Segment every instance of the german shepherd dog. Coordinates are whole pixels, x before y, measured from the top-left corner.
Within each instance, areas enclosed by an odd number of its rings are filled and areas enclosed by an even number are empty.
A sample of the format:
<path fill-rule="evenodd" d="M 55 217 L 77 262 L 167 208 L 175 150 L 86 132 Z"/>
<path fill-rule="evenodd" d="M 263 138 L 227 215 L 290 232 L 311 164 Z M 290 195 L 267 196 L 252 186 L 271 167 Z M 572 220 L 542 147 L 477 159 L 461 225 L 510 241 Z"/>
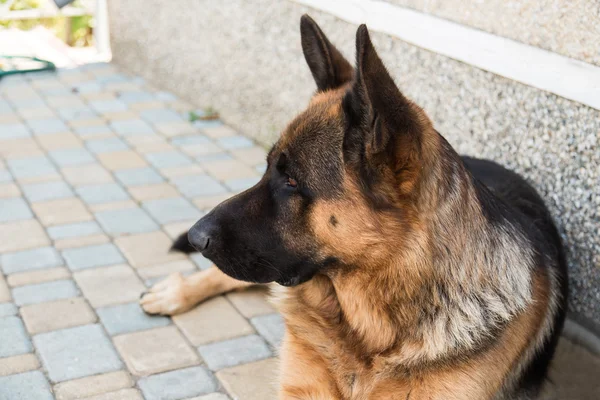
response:
<path fill-rule="evenodd" d="M 148 313 L 174 314 L 186 311 L 208 297 L 253 284 L 275 283 L 272 296 L 287 325 L 281 351 L 280 398 L 285 399 L 535 399 L 546 374 L 565 317 L 567 285 L 566 264 L 560 236 L 542 199 L 523 178 L 490 161 L 460 156 L 435 129 L 424 111 L 401 93 L 377 54 L 365 25 L 359 27 L 356 36 L 356 64 L 353 68 L 309 16 L 301 18 L 302 49 L 318 89 L 306 109 L 287 126 L 268 154 L 266 173 L 255 186 L 221 203 L 178 239 L 173 248 L 185 252 L 199 251 L 218 266 L 185 278 L 174 274 L 142 296 L 141 303 Z"/>

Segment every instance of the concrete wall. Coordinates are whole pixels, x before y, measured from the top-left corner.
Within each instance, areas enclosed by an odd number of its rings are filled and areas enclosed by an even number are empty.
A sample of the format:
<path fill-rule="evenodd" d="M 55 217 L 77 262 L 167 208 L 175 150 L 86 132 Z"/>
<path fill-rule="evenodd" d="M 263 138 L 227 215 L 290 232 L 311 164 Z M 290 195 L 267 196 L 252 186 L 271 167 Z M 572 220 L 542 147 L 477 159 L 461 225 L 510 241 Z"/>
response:
<path fill-rule="evenodd" d="M 524 174 L 543 194 L 565 237 L 571 269 L 571 309 L 600 322 L 600 153 L 599 149 L 600 112 L 542 91 L 497 76 L 442 56 L 425 51 L 383 34 L 373 33 L 373 39 L 381 55 L 403 91 L 426 109 L 439 131 L 462 153 L 494 159 Z M 230 0 L 226 2 L 187 0 L 166 3 L 159 0 L 109 0 L 113 57 L 115 62 L 182 96 L 199 107 L 213 106 L 230 125 L 266 144 L 271 143 L 289 120 L 306 104 L 315 87 L 301 53 L 299 34 L 299 17 L 308 11 L 331 39 L 350 59 L 354 59 L 354 40 L 356 27 L 326 14 L 283 0 Z"/>
<path fill-rule="evenodd" d="M 596 65 L 600 65 L 600 5 L 597 0 L 431 0 L 383 0 L 391 3 L 404 6 L 473 27 L 511 39 Z"/>

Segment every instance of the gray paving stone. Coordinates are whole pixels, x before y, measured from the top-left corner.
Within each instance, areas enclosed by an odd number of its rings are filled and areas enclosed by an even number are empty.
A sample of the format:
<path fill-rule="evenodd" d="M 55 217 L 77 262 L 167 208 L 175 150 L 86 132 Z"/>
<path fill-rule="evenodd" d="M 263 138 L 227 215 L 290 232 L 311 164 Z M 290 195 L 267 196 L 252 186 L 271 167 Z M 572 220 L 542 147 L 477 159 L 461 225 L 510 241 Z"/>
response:
<path fill-rule="evenodd" d="M 77 327 L 36 335 L 33 339 L 34 343 L 43 365 L 47 371 L 51 382 L 60 382 L 92 375 L 120 370 L 123 366 L 112 344 L 98 324 Z"/>
<path fill-rule="evenodd" d="M 64 96 L 72 95 L 72 91 L 57 80 L 52 81 L 48 80 L 41 83 L 41 86 L 37 86 L 36 90 L 45 97 Z"/>
<path fill-rule="evenodd" d="M 127 186 L 133 186 L 153 184 L 164 182 L 164 178 L 159 174 L 152 168 L 138 168 L 136 169 L 132 169 L 122 170 L 115 172 L 116 178 L 123 184 Z"/>
<path fill-rule="evenodd" d="M 187 398 L 213 392 L 218 388 L 213 375 L 203 367 L 192 367 L 150 376 L 143 378 L 138 381 L 138 385 L 142 391 L 146 400 L 175 400 Z"/>
<path fill-rule="evenodd" d="M 17 104 L 19 100 L 28 100 L 41 99 L 41 96 L 31 86 L 28 81 L 23 83 L 11 85 L 11 90 L 3 93 L 13 104 L 13 106 Z M 3 87 L 7 87 L 7 83 L 5 83 L 3 78 Z"/>
<path fill-rule="evenodd" d="M 128 150 L 128 145 L 119 138 L 108 138 L 102 139 L 90 140 L 86 141 L 86 146 L 92 153 L 97 154 L 108 152 L 120 151 L 124 150 Z"/>
<path fill-rule="evenodd" d="M 253 317 L 250 321 L 251 323 L 259 334 L 262 335 L 269 344 L 274 347 L 279 347 L 280 344 L 285 332 L 285 324 L 281 314 L 276 313 Z"/>
<path fill-rule="evenodd" d="M 96 62 L 92 63 L 84 64 L 78 67 L 76 67 L 82 71 L 91 72 L 92 74 L 96 71 L 103 71 L 104 74 L 106 70 L 111 71 L 115 71 L 116 69 L 112 64 L 105 62 L 99 61 L 101 62 Z M 100 81 L 100 79 L 97 80 Z"/>
<path fill-rule="evenodd" d="M 145 135 L 149 135 L 154 134 L 154 130 L 152 128 L 149 124 L 142 120 L 134 119 L 136 120 L 123 120 L 115 121 L 111 122 L 111 126 L 114 131 L 119 134 L 123 136 Z"/>
<path fill-rule="evenodd" d="M 190 202 L 183 198 L 169 198 L 167 199 L 160 199 L 147 201 L 142 203 L 142 207 L 149 212 L 151 216 L 161 224 L 164 224 L 172 222 L 199 219 L 203 214 L 193 206 Z"/>
<path fill-rule="evenodd" d="M 210 128 L 219 126 L 223 125 L 223 122 L 219 120 L 197 120 L 193 122 L 194 126 L 200 129 L 206 128 Z"/>
<path fill-rule="evenodd" d="M 27 123 L 33 132 L 37 135 L 50 134 L 55 133 L 68 132 L 69 129 L 62 120 L 55 118 L 50 119 L 32 120 L 28 120 Z"/>
<path fill-rule="evenodd" d="M 38 108 L 46 106 L 46 104 L 41 96 L 35 96 L 28 98 L 12 99 L 13 104 L 18 111 L 23 110 Z"/>
<path fill-rule="evenodd" d="M 54 71 L 54 72 L 59 79 L 64 79 L 73 76 L 73 75 L 78 76 L 84 74 L 83 64 L 82 66 L 78 66 L 73 68 L 65 69 L 58 69 Z"/>
<path fill-rule="evenodd" d="M 192 125 L 188 122 L 183 120 L 178 122 L 172 122 L 158 123 L 154 125 L 157 131 L 163 135 L 168 137 L 179 136 L 192 135 L 196 133 L 197 129 Z"/>
<path fill-rule="evenodd" d="M 6 124 L 1 123 L 0 126 L 0 140 L 28 137 L 31 136 L 29 129 L 23 124 L 20 123 Z"/>
<path fill-rule="evenodd" d="M 40 119 L 52 117 L 56 117 L 54 111 L 50 108 L 44 105 L 43 107 L 27 109 L 19 109 L 19 113 L 22 119 Z"/>
<path fill-rule="evenodd" d="M 198 397 L 195 397 L 188 400 L 230 400 L 230 398 L 226 395 L 222 393 L 217 392 L 209 394 Z"/>
<path fill-rule="evenodd" d="M 29 98 L 38 97 L 37 93 L 32 86 L 29 79 L 25 79 L 24 75 L 11 75 L 3 78 L 1 85 L 3 89 L 9 88 L 9 90 L 3 93 L 6 97 L 8 99 L 12 101 L 15 97 L 18 98 Z"/>
<path fill-rule="evenodd" d="M 44 182 L 40 183 L 23 185 L 22 188 L 24 196 L 31 202 L 38 202 L 70 197 L 74 197 L 74 194 L 68 185 L 62 181 L 53 181 L 51 182 Z"/>
<path fill-rule="evenodd" d="M 0 400 L 53 400 L 54 398 L 52 394 L 48 383 L 42 372 L 38 371 L 32 371 L 18 374 L 0 377 Z"/>
<path fill-rule="evenodd" d="M 7 165 L 14 176 L 18 179 L 28 178 L 57 173 L 56 169 L 50 161 L 46 157 L 40 156 L 42 157 L 36 157 L 17 159 L 12 159 L 7 161 Z"/>
<path fill-rule="evenodd" d="M 13 180 L 12 176 L 8 170 L 3 170 L 5 169 L 1 170 L 0 171 L 0 183 L 3 183 L 10 182 Z"/>
<path fill-rule="evenodd" d="M 112 130 L 106 125 L 92 125 L 90 126 L 86 126 L 78 127 L 74 128 L 75 132 L 80 136 L 84 138 L 87 136 L 99 134 L 103 134 L 112 133 Z"/>
<path fill-rule="evenodd" d="M 209 196 L 227 193 L 227 189 L 218 182 L 218 181 L 207 175 L 187 175 L 172 179 L 172 182 L 176 185 L 180 192 L 186 196 L 191 197 Z"/>
<path fill-rule="evenodd" d="M 217 142 L 220 147 L 230 150 L 233 149 L 237 149 L 247 147 L 251 147 L 255 144 L 251 140 L 243 136 L 233 136 L 229 137 L 219 138 Z"/>
<path fill-rule="evenodd" d="M 30 304 L 35 304 L 50 301 L 75 297 L 79 296 L 79 291 L 72 280 L 60 280 L 50 282 L 23 286 L 15 288 L 12 291 L 13 298 L 16 304 L 20 306 Z"/>
<path fill-rule="evenodd" d="M 143 311 L 138 303 L 132 303 L 96 309 L 96 311 L 102 323 L 110 335 L 115 335 L 165 326 L 170 324 L 170 318 L 159 316 L 150 316 Z"/>
<path fill-rule="evenodd" d="M 25 78 L 29 81 L 34 82 L 46 82 L 50 81 L 55 82 L 57 81 L 57 76 L 56 71 L 35 71 L 37 72 L 32 72 L 23 77 Z"/>
<path fill-rule="evenodd" d="M 157 277 L 146 279 L 143 281 L 144 285 L 148 288 L 150 288 L 156 284 L 157 283 L 165 279 L 166 276 L 159 276 L 161 277 Z M 181 274 L 184 275 L 185 277 L 185 274 Z"/>
<path fill-rule="evenodd" d="M 6 100 L 0 99 L 0 115 L 9 115 L 14 114 L 15 111 L 13 109 L 10 105 Z"/>
<path fill-rule="evenodd" d="M 198 351 L 210 369 L 214 371 L 267 358 L 272 356 L 271 351 L 263 339 L 257 335 L 249 335 L 243 337 L 212 343 L 198 347 Z"/>
<path fill-rule="evenodd" d="M 182 166 L 191 164 L 191 160 L 187 157 L 179 152 L 173 151 L 169 151 L 165 152 L 161 152 L 146 154 L 147 161 L 151 163 L 154 167 L 159 168 L 164 168 Z"/>
<path fill-rule="evenodd" d="M 21 86 L 26 85 L 28 86 L 28 82 L 23 75 L 19 74 L 15 74 L 17 75 L 12 75 L 6 76 L 3 78 L 2 85 L 4 87 Z"/>
<path fill-rule="evenodd" d="M 0 199 L 0 223 L 3 222 L 13 221 L 32 218 L 33 214 L 30 209 L 26 202 L 21 198 L 10 198 L 6 199 Z"/>
<path fill-rule="evenodd" d="M 127 234 L 132 234 L 150 232 L 161 229 L 141 208 L 127 208 L 125 209 L 121 209 L 105 211 L 96 213 L 95 216 L 102 227 L 108 234 L 115 236 Z"/>
<path fill-rule="evenodd" d="M 138 301 L 141 293 L 146 289 L 135 273 L 131 266 L 120 264 L 106 267 L 94 268 L 78 271 L 73 274 L 75 280 L 81 289 L 91 305 L 95 308 L 127 303 Z"/>
<path fill-rule="evenodd" d="M 260 181 L 260 177 L 252 177 L 254 178 L 249 178 L 233 179 L 225 181 L 225 185 L 232 191 L 236 192 L 240 192 L 250 188 Z"/>
<path fill-rule="evenodd" d="M 43 247 L 34 249 L 10 253 L 0 254 L 0 264 L 4 273 L 9 274 L 26 271 L 54 267 L 63 265 L 63 261 L 57 251 L 52 247 Z"/>
<path fill-rule="evenodd" d="M 213 266 L 213 265 L 212 261 L 203 256 L 199 253 L 192 253 L 194 254 L 190 254 L 190 257 L 194 263 L 198 266 L 199 269 L 204 270 L 209 268 Z"/>
<path fill-rule="evenodd" d="M 0 358 L 5 357 L 28 353 L 34 351 L 21 319 L 15 316 L 9 316 L 4 318 L 0 318 Z M 0 385 L 0 394 L 2 389 Z"/>
<path fill-rule="evenodd" d="M 111 242 L 106 244 L 96 245 L 78 248 L 68 249 L 63 251 L 62 254 L 67 264 L 71 270 L 78 270 L 118 264 L 126 262 L 125 260 L 117 248 Z"/>
<path fill-rule="evenodd" d="M 4 303 L 0 304 L 0 318 L 5 317 L 16 315 L 18 311 L 17 307 L 12 303 Z"/>
<path fill-rule="evenodd" d="M 58 108 L 57 113 L 66 121 L 73 121 L 89 119 L 98 118 L 98 116 L 95 112 L 90 109 L 86 107 L 70 107 L 68 108 Z"/>
<path fill-rule="evenodd" d="M 63 96 L 70 95 L 72 92 L 68 88 L 64 87 L 55 87 L 51 88 L 38 88 L 38 91 L 47 97 L 59 96 Z"/>
<path fill-rule="evenodd" d="M 152 110 L 145 110 L 139 113 L 141 117 L 149 122 L 154 123 L 177 122 L 181 122 L 182 120 L 181 116 L 176 112 L 172 110 L 166 109 L 154 109 Z"/>
<path fill-rule="evenodd" d="M 169 92 L 164 91 L 160 91 L 155 93 L 156 99 L 166 102 L 173 102 L 177 100 L 177 96 Z"/>
<path fill-rule="evenodd" d="M 98 82 L 105 85 L 111 83 L 121 83 L 126 82 L 130 79 L 125 76 L 121 74 L 113 74 L 109 75 L 103 75 L 96 78 L 97 82 Z"/>
<path fill-rule="evenodd" d="M 32 86 L 39 90 L 46 88 L 65 87 L 62 83 L 57 77 L 56 73 L 52 71 L 38 71 L 28 73 L 26 77 Z"/>
<path fill-rule="evenodd" d="M 155 97 L 150 93 L 142 91 L 131 91 L 127 92 L 120 92 L 119 99 L 127 104 L 132 104 L 144 102 L 150 102 L 155 100 Z"/>
<path fill-rule="evenodd" d="M 127 111 L 127 105 L 123 102 L 119 100 L 98 100 L 94 101 L 89 102 L 90 107 L 94 109 L 96 112 L 103 113 L 114 112 Z"/>
<path fill-rule="evenodd" d="M 171 143 L 178 146 L 199 145 L 211 143 L 211 139 L 203 135 L 196 135 L 192 136 L 185 136 L 173 138 L 171 141 Z"/>
<path fill-rule="evenodd" d="M 122 135 L 124 140 L 132 147 L 144 146 L 143 142 L 148 143 L 146 144 L 161 142 L 165 142 L 165 140 L 160 134 L 155 132 L 156 133 L 151 133 L 128 135 Z M 144 139 L 140 139 L 141 136 Z"/>
<path fill-rule="evenodd" d="M 86 81 L 77 83 L 72 87 L 75 89 L 80 93 L 96 93 L 102 91 L 103 88 L 102 85 L 95 81 L 89 80 L 91 81 Z"/>
<path fill-rule="evenodd" d="M 63 107 L 75 107 L 82 108 L 86 106 L 84 102 L 79 97 L 74 94 L 67 94 L 69 95 L 55 96 L 46 96 L 46 103 L 55 109 Z"/>
<path fill-rule="evenodd" d="M 135 76 L 130 79 L 131 84 L 132 83 L 141 86 L 146 85 L 147 81 L 143 78 L 138 76 Z"/>
<path fill-rule="evenodd" d="M 234 158 L 230 155 L 224 152 L 219 152 L 217 153 L 211 153 L 203 154 L 196 156 L 196 160 L 202 163 L 206 163 L 214 161 L 231 160 Z"/>
<path fill-rule="evenodd" d="M 82 148 L 76 148 L 72 149 L 67 149 L 52 151 L 49 154 L 52 159 L 61 167 L 84 164 L 91 163 L 95 162 L 93 155 L 86 150 Z"/>
<path fill-rule="evenodd" d="M 6 97 L 10 99 L 14 97 L 26 97 L 28 98 L 37 95 L 33 88 L 28 80 L 23 77 L 19 75 L 12 75 L 3 78 L 2 85 L 3 89 L 6 88 L 10 88 L 12 92 L 6 92 Z"/>
<path fill-rule="evenodd" d="M 28 73 L 26 77 L 30 84 L 38 90 L 41 91 L 41 89 L 61 87 L 65 87 L 62 82 L 58 79 L 58 75 L 53 71 L 37 71 Z"/>
<path fill-rule="evenodd" d="M 81 237 L 86 236 L 103 233 L 100 227 L 95 221 L 88 221 L 84 222 L 80 222 L 76 223 L 59 225 L 47 228 L 48 233 L 50 237 L 54 240 L 77 237 Z"/>
<path fill-rule="evenodd" d="M 169 275 L 167 274 L 164 275 L 150 278 L 146 279 L 143 281 L 144 285 L 148 288 L 150 288 L 161 281 L 162 281 Z M 196 270 L 192 270 L 190 271 L 182 271 L 180 272 L 183 277 L 187 277 L 191 275 L 196 272 L 198 271 Z"/>
<path fill-rule="evenodd" d="M 88 204 L 97 204 L 109 202 L 121 201 L 130 199 L 130 197 L 126 191 L 119 185 L 114 183 L 108 183 L 110 184 L 89 185 L 77 187 L 75 190 L 80 197 Z"/>

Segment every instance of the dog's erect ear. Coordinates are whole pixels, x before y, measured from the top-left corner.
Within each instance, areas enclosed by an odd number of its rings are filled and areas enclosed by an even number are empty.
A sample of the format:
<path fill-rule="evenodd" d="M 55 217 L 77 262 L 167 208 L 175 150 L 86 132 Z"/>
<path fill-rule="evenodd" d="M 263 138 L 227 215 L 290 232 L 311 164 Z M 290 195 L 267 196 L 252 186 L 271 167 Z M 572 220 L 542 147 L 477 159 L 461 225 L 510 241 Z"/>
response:
<path fill-rule="evenodd" d="M 340 52 L 333 46 L 313 19 L 306 14 L 301 17 L 300 29 L 301 31 L 301 42 L 303 51 L 305 58 L 317 85 L 319 91 L 323 91 L 336 88 L 350 81 L 353 76 L 353 68 Z"/>
<path fill-rule="evenodd" d="M 401 93 L 374 48 L 366 26 L 361 24 L 356 33 L 356 76 L 352 89 L 345 95 L 343 103 L 348 125 L 344 141 L 344 157 L 346 161 L 357 165 L 362 164 L 364 168 L 369 166 L 377 168 L 380 163 L 384 162 L 397 171 L 410 167 L 419 156 L 424 122 L 428 120 L 424 113 Z"/>
<path fill-rule="evenodd" d="M 402 153 L 411 151 L 421 131 L 419 114 L 415 111 L 416 107 L 401 93 L 379 57 L 371 41 L 368 30 L 364 24 L 357 29 L 356 44 L 357 58 L 356 77 L 353 87 L 346 95 L 344 99 L 344 109 L 349 122 L 349 128 L 344 141 L 344 154 L 352 160 L 359 161 L 358 157 L 382 155 L 386 153 L 396 158 L 403 155 L 398 153 L 398 148 L 403 148 Z"/>

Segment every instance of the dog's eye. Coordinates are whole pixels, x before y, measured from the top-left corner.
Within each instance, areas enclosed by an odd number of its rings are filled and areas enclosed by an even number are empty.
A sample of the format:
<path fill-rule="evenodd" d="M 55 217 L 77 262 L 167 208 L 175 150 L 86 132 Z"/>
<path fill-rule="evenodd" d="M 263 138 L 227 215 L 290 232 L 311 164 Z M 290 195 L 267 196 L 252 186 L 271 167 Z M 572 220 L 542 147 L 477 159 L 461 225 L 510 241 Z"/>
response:
<path fill-rule="evenodd" d="M 286 184 L 288 187 L 295 188 L 297 187 L 297 181 L 294 179 L 288 176 L 286 182 Z"/>

